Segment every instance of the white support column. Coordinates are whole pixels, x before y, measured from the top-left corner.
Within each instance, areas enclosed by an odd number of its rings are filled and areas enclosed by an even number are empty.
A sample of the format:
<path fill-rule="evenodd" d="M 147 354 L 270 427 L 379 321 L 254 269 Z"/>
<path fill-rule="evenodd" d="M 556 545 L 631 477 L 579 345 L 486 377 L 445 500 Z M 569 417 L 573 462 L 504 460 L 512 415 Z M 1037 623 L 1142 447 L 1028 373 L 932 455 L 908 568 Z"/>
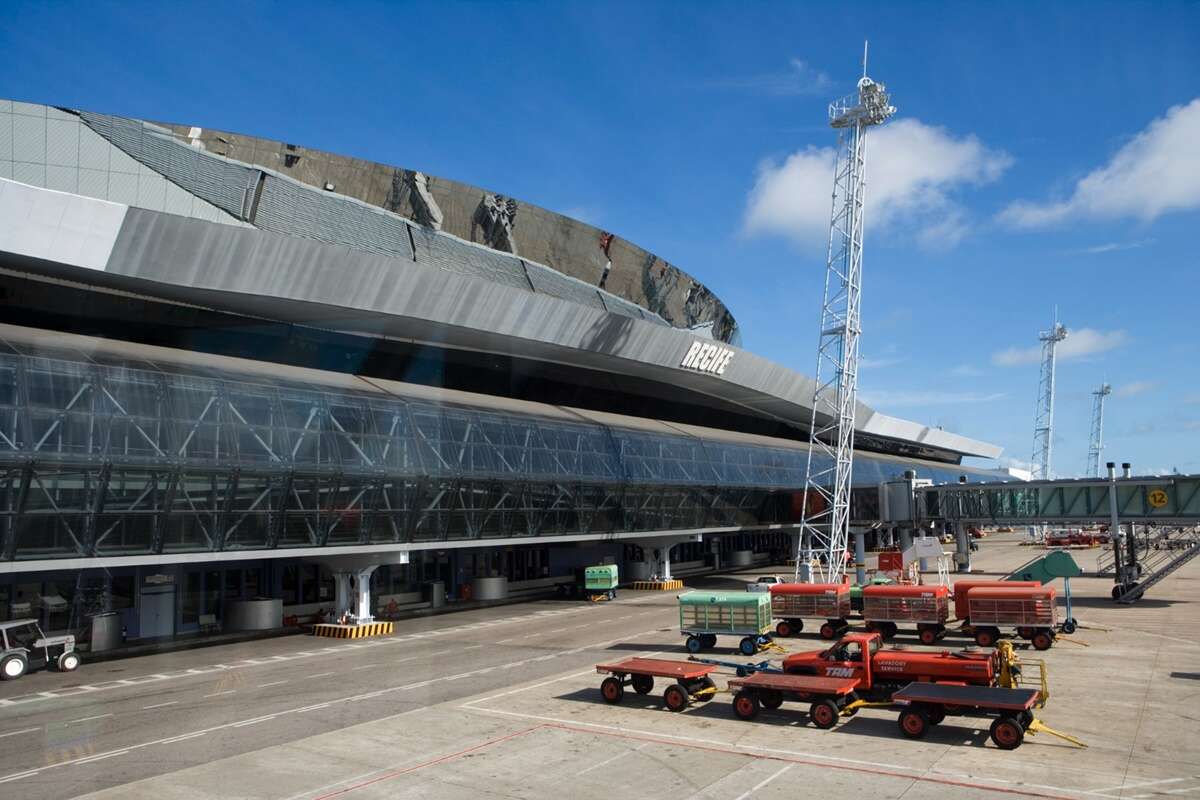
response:
<path fill-rule="evenodd" d="M 354 616 L 357 623 L 368 623 L 373 621 L 370 588 L 370 577 L 377 568 L 377 564 L 355 570 L 355 595 L 356 607 Z"/>
<path fill-rule="evenodd" d="M 928 559 L 923 557 L 919 559 L 919 570 L 923 573 L 929 571 Z M 927 531 L 923 528 L 918 528 L 918 538 L 923 540 L 927 538 Z"/>
<path fill-rule="evenodd" d="M 904 527 L 899 527 L 899 549 L 901 553 L 906 552 L 912 545 L 912 533 L 911 529 Z"/>
<path fill-rule="evenodd" d="M 960 521 L 955 524 L 955 533 L 956 547 L 955 560 L 957 567 L 957 572 L 964 573 L 969 573 L 971 569 L 970 540 L 966 525 Z"/>
<path fill-rule="evenodd" d="M 333 619 L 340 620 L 344 615 L 352 613 L 353 609 L 351 603 L 351 583 L 352 573 L 347 571 L 333 571 L 333 575 L 335 583 L 335 607 Z"/>
<path fill-rule="evenodd" d="M 646 555 L 652 566 L 652 573 L 658 575 L 658 580 L 669 581 L 674 579 L 671 573 L 671 550 L 675 545 L 686 542 L 699 542 L 703 540 L 702 533 L 683 536 L 665 536 L 636 541 Z"/>
<path fill-rule="evenodd" d="M 855 578 L 858 585 L 865 585 L 866 581 L 865 556 L 865 538 L 866 532 L 860 528 L 853 530 L 854 547 L 855 569 Z"/>

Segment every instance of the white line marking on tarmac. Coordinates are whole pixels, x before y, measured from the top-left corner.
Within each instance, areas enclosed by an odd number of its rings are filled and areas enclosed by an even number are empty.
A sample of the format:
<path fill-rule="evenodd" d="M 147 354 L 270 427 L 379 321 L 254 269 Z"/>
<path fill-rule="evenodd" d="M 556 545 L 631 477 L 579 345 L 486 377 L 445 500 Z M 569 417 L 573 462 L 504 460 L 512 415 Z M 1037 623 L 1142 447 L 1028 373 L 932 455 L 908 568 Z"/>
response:
<path fill-rule="evenodd" d="M 366 664 L 354 667 L 353 667 L 351 671 L 355 671 L 377 667 L 378 664 L 373 663 L 371 664 Z"/>
<path fill-rule="evenodd" d="M 8 732 L 0 734 L 0 738 L 3 738 L 16 735 L 33 732 L 40 730 L 39 726 L 32 728 L 28 728 L 20 730 Z"/>
<path fill-rule="evenodd" d="M 598 763 L 577 772 L 576 775 L 583 775 L 612 763 L 618 759 L 638 751 L 645 747 L 649 743 L 644 743 L 632 749 L 620 752 Z"/>
<path fill-rule="evenodd" d="M 176 704 L 180 701 L 170 701 L 146 706 L 143 707 L 143 710 L 147 710 L 160 708 Z"/>
<path fill-rule="evenodd" d="M 327 677 L 336 674 L 332 671 L 321 673 L 307 676 L 305 676 L 305 679 L 314 679 L 323 677 Z"/>
<path fill-rule="evenodd" d="M 777 771 L 735 799 L 738 800 L 745 800 L 756 792 L 770 783 L 794 767 L 794 764 L 788 764 Z"/>
<path fill-rule="evenodd" d="M 203 695 L 203 698 L 208 698 L 226 695 L 228 695 L 236 692 L 236 690 L 225 690 L 209 694 Z"/>
<path fill-rule="evenodd" d="M 1104 792 L 1128 789 L 1167 783 L 1172 783 L 1185 781 L 1191 778 L 1169 778 L 1171 779 L 1152 780 L 1133 783 L 1128 783 L 1091 790 L 1097 792 Z"/>
<path fill-rule="evenodd" d="M 290 681 L 286 680 L 280 680 L 261 684 L 256 688 L 264 688 L 288 683 Z"/>
<path fill-rule="evenodd" d="M 0 783 L 18 780 L 26 777 L 30 777 L 39 774 L 40 770 L 32 770 L 14 774 L 1 778 L 0 779 Z"/>
<path fill-rule="evenodd" d="M 78 765 L 88 764 L 109 758 L 122 755 L 127 754 L 128 750 L 120 750 L 116 751 L 112 751 L 73 762 Z"/>
<path fill-rule="evenodd" d="M 69 725 L 115 716 L 113 713 L 105 713 L 107 714 L 96 715 L 78 719 L 69 721 L 67 724 Z"/>

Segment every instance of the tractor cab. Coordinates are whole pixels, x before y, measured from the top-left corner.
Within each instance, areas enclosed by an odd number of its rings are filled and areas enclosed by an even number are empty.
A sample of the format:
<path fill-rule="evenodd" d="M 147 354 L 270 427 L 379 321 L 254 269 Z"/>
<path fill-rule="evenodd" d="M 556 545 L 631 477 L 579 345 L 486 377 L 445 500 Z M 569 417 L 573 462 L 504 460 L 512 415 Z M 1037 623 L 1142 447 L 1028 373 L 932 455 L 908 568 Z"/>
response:
<path fill-rule="evenodd" d="M 72 671 L 79 666 L 80 660 L 75 648 L 74 636 L 69 635 L 46 637 L 35 619 L 23 619 L 0 623 L 0 679 L 11 680 L 19 678 L 31 669 L 53 667 L 63 671 Z"/>
<path fill-rule="evenodd" d="M 784 664 L 785 671 L 794 674 L 807 674 L 825 677 L 856 678 L 862 689 L 869 689 L 872 684 L 872 658 L 880 650 L 882 639 L 878 633 L 852 633 L 844 636 L 828 649 L 818 652 L 792 655 L 786 658 Z"/>

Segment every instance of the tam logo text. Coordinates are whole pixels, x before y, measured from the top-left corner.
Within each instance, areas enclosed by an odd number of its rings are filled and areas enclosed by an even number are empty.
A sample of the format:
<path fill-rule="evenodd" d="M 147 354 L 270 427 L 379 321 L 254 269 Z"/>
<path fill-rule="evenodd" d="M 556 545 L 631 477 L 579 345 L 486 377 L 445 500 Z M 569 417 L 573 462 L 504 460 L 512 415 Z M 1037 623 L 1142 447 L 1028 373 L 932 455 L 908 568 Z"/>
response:
<path fill-rule="evenodd" d="M 735 355 L 735 351 L 715 345 L 698 341 L 694 341 L 682 360 L 679 366 L 702 372 L 719 375 L 723 374 Z"/>

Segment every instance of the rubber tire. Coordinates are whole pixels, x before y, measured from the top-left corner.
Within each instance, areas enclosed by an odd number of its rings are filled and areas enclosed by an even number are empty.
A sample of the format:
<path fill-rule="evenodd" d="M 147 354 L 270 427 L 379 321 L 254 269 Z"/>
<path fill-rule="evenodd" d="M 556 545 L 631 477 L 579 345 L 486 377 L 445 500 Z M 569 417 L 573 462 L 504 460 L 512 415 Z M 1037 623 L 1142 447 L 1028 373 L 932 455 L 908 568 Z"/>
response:
<path fill-rule="evenodd" d="M 602 696 L 607 703 L 612 704 L 620 703 L 624 694 L 624 687 L 622 681 L 613 675 L 603 680 L 600 687 Z"/>
<path fill-rule="evenodd" d="M 647 695 L 653 690 L 654 684 L 654 680 L 651 675 L 631 675 L 631 686 L 636 693 L 640 695 Z"/>
<path fill-rule="evenodd" d="M 700 688 L 704 690 L 717 688 L 715 683 L 710 677 L 705 677 Z M 702 695 L 696 697 L 696 702 L 705 703 L 715 698 L 716 692 L 713 692 Z"/>
<path fill-rule="evenodd" d="M 741 719 L 748 721 L 755 719 L 760 714 L 760 704 L 757 697 L 754 693 L 741 690 L 735 696 L 733 702 L 733 709 L 736 715 Z"/>
<path fill-rule="evenodd" d="M 902 711 L 898 719 L 899 728 L 904 736 L 911 739 L 921 739 L 925 737 L 930 727 L 929 717 L 925 709 L 909 707 Z"/>
<path fill-rule="evenodd" d="M 827 622 L 822 624 L 819 632 L 822 639 L 831 640 L 837 638 L 837 629 L 830 623 Z"/>
<path fill-rule="evenodd" d="M 1024 730 L 1021 724 L 1017 719 L 1010 717 L 1000 717 L 993 721 L 989 733 L 994 744 L 999 748 L 1005 750 L 1013 750 L 1020 746 L 1024 738 Z"/>
<path fill-rule="evenodd" d="M 898 625 L 893 622 L 887 622 L 883 638 L 889 640 L 895 637 L 899 630 Z"/>
<path fill-rule="evenodd" d="M 758 650 L 757 644 L 754 638 L 750 637 L 745 637 L 740 641 L 738 649 L 741 654 L 745 656 L 752 656 L 756 654 Z"/>
<path fill-rule="evenodd" d="M 24 675 L 28 668 L 28 663 L 25 656 L 19 653 L 7 657 L 0 661 L 0 680 L 14 680 L 18 679 Z"/>
<path fill-rule="evenodd" d="M 1045 630 L 1040 630 L 1035 632 L 1031 640 L 1034 648 L 1040 651 L 1044 651 L 1049 649 L 1053 646 L 1054 640 L 1052 633 Z"/>
<path fill-rule="evenodd" d="M 81 660 L 77 652 L 71 651 L 71 652 L 60 654 L 56 662 L 56 667 L 59 672 L 73 672 L 80 666 Z"/>
<path fill-rule="evenodd" d="M 1075 620 L 1067 620 L 1061 624 L 1061 631 L 1065 634 L 1069 635 L 1074 633 L 1077 629 Z"/>
<path fill-rule="evenodd" d="M 784 696 L 782 692 L 778 690 L 768 690 L 760 693 L 760 701 L 762 706 L 767 709 L 772 710 L 778 709 L 784 701 Z"/>
<path fill-rule="evenodd" d="M 787 638 L 792 636 L 793 629 L 787 620 L 781 620 L 775 627 L 776 634 L 782 638 Z"/>
<path fill-rule="evenodd" d="M 668 711 L 679 712 L 685 709 L 689 702 L 690 698 L 685 688 L 678 684 L 671 684 L 665 691 L 663 696 L 665 705 Z"/>
<path fill-rule="evenodd" d="M 819 728 L 827 730 L 831 729 L 837 725 L 839 715 L 839 711 L 836 705 L 832 700 L 826 699 L 816 700 L 810 707 L 809 716 L 813 723 Z"/>
<path fill-rule="evenodd" d="M 1027 640 L 1031 640 L 1034 632 L 1034 628 L 1027 626 L 1021 626 L 1016 629 L 1016 631 L 1019 637 Z"/>
<path fill-rule="evenodd" d="M 615 591 L 611 590 L 608 590 L 606 594 L 607 597 L 610 601 L 615 599 L 616 595 Z"/>
<path fill-rule="evenodd" d="M 974 637 L 976 644 L 980 647 L 994 647 L 996 642 L 997 638 L 990 628 L 980 628 L 975 633 Z"/>
<path fill-rule="evenodd" d="M 686 648 L 689 653 L 694 654 L 699 653 L 703 648 L 703 644 L 701 638 L 697 636 L 692 635 L 687 638 L 685 645 Z"/>
<path fill-rule="evenodd" d="M 947 715 L 945 709 L 940 706 L 933 706 L 928 711 L 929 723 L 934 726 L 941 724 L 945 719 Z"/>
<path fill-rule="evenodd" d="M 706 649 L 710 649 L 715 647 L 717 643 L 717 636 L 714 634 L 703 634 L 700 636 L 702 648 Z"/>
<path fill-rule="evenodd" d="M 933 628 L 923 628 L 919 633 L 919 638 L 922 644 L 928 646 L 933 646 L 938 640 L 938 631 Z"/>

